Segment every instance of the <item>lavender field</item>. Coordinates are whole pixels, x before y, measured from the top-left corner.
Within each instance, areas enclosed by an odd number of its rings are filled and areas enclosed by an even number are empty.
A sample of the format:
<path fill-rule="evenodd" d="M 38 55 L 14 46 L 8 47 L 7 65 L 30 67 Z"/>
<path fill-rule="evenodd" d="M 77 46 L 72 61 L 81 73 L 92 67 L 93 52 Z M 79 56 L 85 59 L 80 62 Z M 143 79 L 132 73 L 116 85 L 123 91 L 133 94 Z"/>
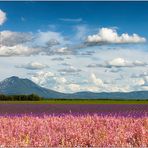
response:
<path fill-rule="evenodd" d="M 147 105 L 133 105 L 127 105 L 116 104 L 112 105 L 106 104 L 95 104 L 91 105 L 85 104 L 72 104 L 34 104 L 0 104 L 0 147 L 18 147 L 22 146 L 31 147 L 75 147 L 77 146 L 82 147 L 111 147 L 109 146 L 118 147 L 148 147 L 148 109 Z"/>
<path fill-rule="evenodd" d="M 85 114 L 96 114 L 101 115 L 126 116 L 137 117 L 148 116 L 148 105 L 146 104 L 0 104 L 0 115 L 9 115 L 24 114 L 41 115 L 45 114 L 47 115 L 58 114 L 56 115 L 63 114 L 67 114 L 71 113 L 75 115 L 80 114 L 84 115 Z"/>

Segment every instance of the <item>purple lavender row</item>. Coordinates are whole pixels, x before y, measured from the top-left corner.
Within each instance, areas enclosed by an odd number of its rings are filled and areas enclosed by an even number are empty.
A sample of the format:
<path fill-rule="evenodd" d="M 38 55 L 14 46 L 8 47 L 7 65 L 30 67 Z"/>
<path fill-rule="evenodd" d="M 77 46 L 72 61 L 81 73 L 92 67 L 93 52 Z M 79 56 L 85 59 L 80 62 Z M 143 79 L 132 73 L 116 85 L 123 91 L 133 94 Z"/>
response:
<path fill-rule="evenodd" d="M 57 115 L 72 114 L 78 116 L 76 115 L 96 114 L 100 116 L 104 116 L 108 115 L 113 116 L 122 116 L 127 117 L 125 116 L 135 117 L 139 117 L 148 116 L 148 105 L 141 104 L 139 105 L 135 104 L 137 105 L 116 105 L 110 104 L 112 105 L 106 104 L 107 105 L 103 104 L 83 105 L 79 105 L 73 104 L 75 105 L 59 104 L 0 104 L 0 114 L 1 116 L 6 115 L 10 115 L 15 116 L 13 115 L 18 115 L 18 116 L 22 114 L 23 115 L 25 114 L 30 115 L 41 116 L 45 114 L 48 115 L 54 115 L 59 116 Z"/>

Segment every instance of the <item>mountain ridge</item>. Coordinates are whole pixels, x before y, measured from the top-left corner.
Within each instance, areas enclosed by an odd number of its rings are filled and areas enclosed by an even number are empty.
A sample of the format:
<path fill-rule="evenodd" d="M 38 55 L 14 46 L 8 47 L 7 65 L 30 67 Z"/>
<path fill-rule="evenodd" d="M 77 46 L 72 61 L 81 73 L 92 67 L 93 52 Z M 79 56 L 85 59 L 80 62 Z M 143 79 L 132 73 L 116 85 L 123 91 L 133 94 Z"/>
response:
<path fill-rule="evenodd" d="M 36 84 L 30 80 L 25 78 L 23 79 L 18 78 L 20 77 L 13 76 L 8 78 L 7 78 L 4 80 L 0 82 L 0 93 L 7 95 L 17 95 L 26 94 L 26 95 L 34 93 L 35 94 L 40 95 L 38 96 L 43 97 L 47 98 L 49 97 L 53 98 L 57 97 L 61 95 L 62 97 L 62 94 L 58 92 L 44 88 Z"/>
<path fill-rule="evenodd" d="M 20 78 L 16 76 L 12 76 L 12 77 L 7 78 L 0 82 L 0 94 L 11 95 L 26 95 L 33 94 L 33 93 L 41 97 L 48 98 L 57 98 L 76 99 L 148 99 L 148 91 L 141 91 L 123 92 L 94 92 L 86 91 L 71 93 L 65 93 L 59 92 L 49 89 L 42 87 L 38 85 L 30 80 L 26 78 Z"/>

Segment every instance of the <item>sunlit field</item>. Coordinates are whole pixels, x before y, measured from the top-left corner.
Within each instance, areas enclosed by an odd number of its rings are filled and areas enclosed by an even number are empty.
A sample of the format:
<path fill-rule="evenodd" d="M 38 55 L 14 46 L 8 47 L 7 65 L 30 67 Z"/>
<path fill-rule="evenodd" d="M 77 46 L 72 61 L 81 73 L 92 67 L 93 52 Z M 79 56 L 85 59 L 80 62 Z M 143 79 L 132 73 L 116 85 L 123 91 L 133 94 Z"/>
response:
<path fill-rule="evenodd" d="M 45 100 L 46 99 L 39 101 L 0 101 L 0 104 L 148 104 L 148 100 L 121 100 L 107 99 L 109 100 L 105 99 L 104 100 L 98 99 L 93 99 L 95 100 L 87 99 L 47 99 Z"/>
<path fill-rule="evenodd" d="M 89 147 L 106 147 L 110 146 L 117 147 L 148 147 L 148 118 L 144 116 L 140 118 L 126 117 L 104 116 L 92 115 L 79 115 L 75 116 L 71 114 L 67 115 L 60 116 L 46 116 L 48 115 L 42 116 L 24 116 L 26 115 L 20 116 L 0 116 L 0 146 L 8 147 L 33 146 L 38 147 L 36 146 L 51 147 L 73 147 L 77 146 L 84 147 L 88 146 Z"/>
<path fill-rule="evenodd" d="M 74 147 L 78 146 L 83 147 L 111 147 L 148 147 L 148 109 L 147 104 L 44 104 L 30 104 L 25 104 L 22 102 L 18 102 L 18 104 L 9 103 L 5 104 L 0 104 L 0 147 L 18 147 L 22 146 L 33 147 Z"/>

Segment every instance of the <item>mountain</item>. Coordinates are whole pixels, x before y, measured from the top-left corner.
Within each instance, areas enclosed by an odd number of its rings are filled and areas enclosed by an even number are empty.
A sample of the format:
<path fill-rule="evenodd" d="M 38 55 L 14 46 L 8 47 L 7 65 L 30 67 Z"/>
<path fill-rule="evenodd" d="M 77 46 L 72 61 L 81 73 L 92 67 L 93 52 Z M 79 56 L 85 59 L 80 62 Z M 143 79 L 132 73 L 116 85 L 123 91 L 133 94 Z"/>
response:
<path fill-rule="evenodd" d="M 41 87 L 30 80 L 28 79 L 21 79 L 15 76 L 13 76 L 11 77 L 6 79 L 0 82 L 0 94 L 12 95 L 27 94 L 25 95 L 30 94 L 32 94 L 33 93 L 38 95 L 42 97 L 49 98 L 60 98 L 65 96 L 64 94 L 51 90 Z"/>
<path fill-rule="evenodd" d="M 62 93 L 45 88 L 38 85 L 28 79 L 22 79 L 18 77 L 14 76 L 11 77 L 6 79 L 0 82 L 0 94 L 11 95 L 16 95 L 27 94 L 25 95 L 31 94 L 33 93 L 45 98 L 57 98 L 82 99 L 148 99 L 148 91 L 142 91 L 124 92 L 103 92 L 99 93 L 89 92 L 80 92 L 68 94 Z"/>
<path fill-rule="evenodd" d="M 83 98 L 90 99 L 88 98 L 95 99 L 99 98 L 102 99 L 132 99 L 130 100 L 135 99 L 146 99 L 144 100 L 148 99 L 148 91 L 135 91 L 131 92 L 102 92 L 98 93 L 90 92 L 79 92 L 72 94 L 73 95 L 68 97 L 71 98 Z"/>

